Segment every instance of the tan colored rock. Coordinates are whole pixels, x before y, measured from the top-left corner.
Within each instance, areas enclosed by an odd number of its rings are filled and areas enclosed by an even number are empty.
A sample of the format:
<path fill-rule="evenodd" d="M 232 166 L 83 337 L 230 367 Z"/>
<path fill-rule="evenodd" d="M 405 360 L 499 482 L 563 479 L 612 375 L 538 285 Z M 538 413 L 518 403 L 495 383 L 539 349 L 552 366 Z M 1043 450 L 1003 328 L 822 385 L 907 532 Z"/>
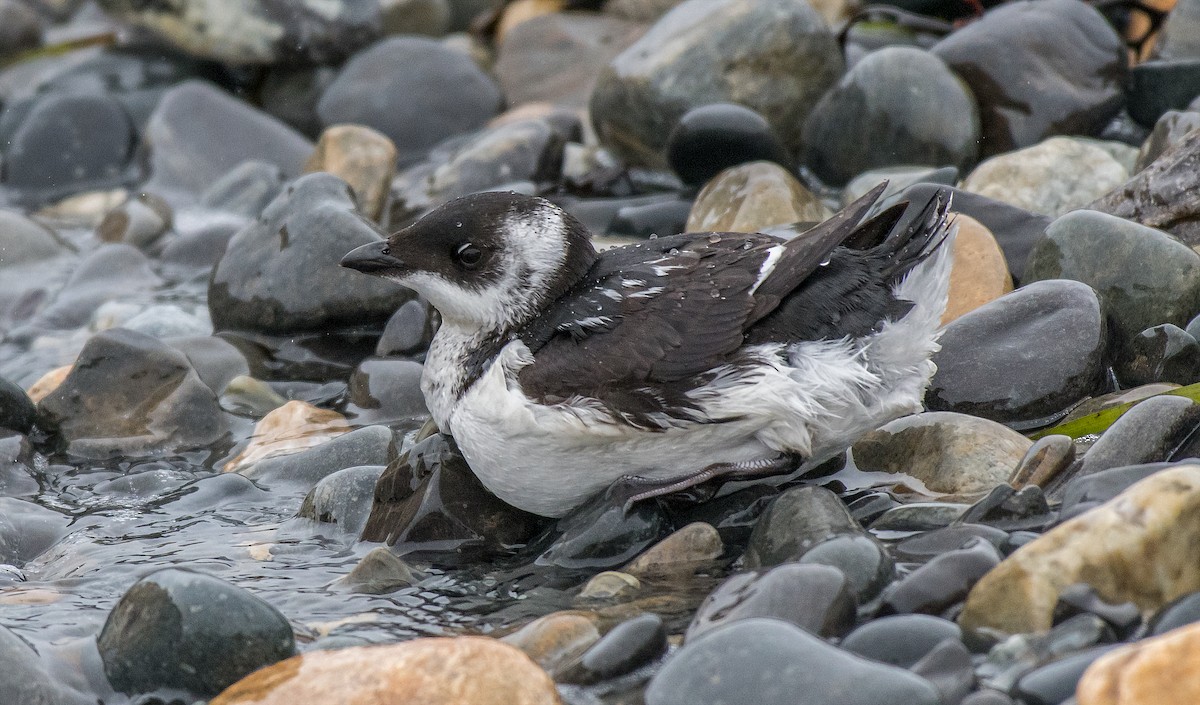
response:
<path fill-rule="evenodd" d="M 519 24 L 540 16 L 562 11 L 565 6 L 564 0 L 515 0 L 506 6 L 496 27 L 495 38 L 497 44 L 502 43 L 509 32 Z"/>
<path fill-rule="evenodd" d="M 95 228 L 101 223 L 108 212 L 117 207 L 128 198 L 129 192 L 123 188 L 105 191 L 89 191 L 70 196 L 43 208 L 36 213 L 37 218 L 63 225 L 73 225 L 78 227 Z"/>
<path fill-rule="evenodd" d="M 1158 636 L 1145 639 L 1115 650 L 1099 658 L 1086 670 L 1077 687 L 1077 705 L 1194 705 L 1200 701 L 1200 625 L 1193 623 Z"/>
<path fill-rule="evenodd" d="M 663 578 L 691 574 L 698 568 L 707 567 L 724 553 L 724 546 L 720 535 L 713 526 L 704 522 L 694 522 L 679 529 L 645 551 L 626 566 L 622 571 L 639 579 Z"/>
<path fill-rule="evenodd" d="M 570 663 L 599 640 L 598 617 L 595 613 L 580 611 L 561 611 L 540 617 L 500 640 L 519 649 L 546 671 L 551 672 Z"/>
<path fill-rule="evenodd" d="M 851 447 L 855 463 L 861 471 L 906 474 L 920 481 L 932 492 L 959 495 L 980 495 L 1007 481 L 1033 444 L 1029 439 L 1001 424 L 982 418 L 950 412 L 927 412 L 897 419 L 863 436 Z"/>
<path fill-rule="evenodd" d="M 41 377 L 27 390 L 27 394 L 34 404 L 38 403 L 56 389 L 65 379 L 72 370 L 73 365 L 66 365 L 47 372 Z"/>
<path fill-rule="evenodd" d="M 551 678 L 519 649 L 494 639 L 482 637 L 424 638 L 393 645 L 356 647 L 330 651 L 315 651 L 290 658 L 250 674 L 210 701 L 210 705 L 514 705 L 558 705 L 560 701 Z"/>
<path fill-rule="evenodd" d="M 354 192 L 361 212 L 371 220 L 378 221 L 385 206 L 390 184 L 395 172 L 397 149 L 389 138 L 374 129 L 362 125 L 344 124 L 330 126 L 320 136 L 315 150 L 305 165 L 305 172 L 324 171 L 338 176 L 349 184 Z"/>
<path fill-rule="evenodd" d="M 619 571 L 603 571 L 590 578 L 580 592 L 578 597 L 580 601 L 599 600 L 610 600 L 626 598 L 637 594 L 641 588 L 641 581 L 635 576 Z"/>
<path fill-rule="evenodd" d="M 246 448 L 223 466 L 224 473 L 244 470 L 269 457 L 292 454 L 314 447 L 350 431 L 350 426 L 345 417 L 334 411 L 322 409 L 303 401 L 293 400 L 270 412 L 259 421 Z"/>
<path fill-rule="evenodd" d="M 990 230 L 972 217 L 955 213 L 955 222 L 959 230 L 953 248 L 953 258 L 947 307 L 941 320 L 943 325 L 1013 290 L 1013 283 L 1004 254 Z"/>
<path fill-rule="evenodd" d="M 1200 589 L 1200 562 L 1195 560 L 1195 547 L 1200 540 L 1200 465 L 1191 464 L 1165 469 L 1139 482 L 1106 503 L 1056 527 L 1014 552 L 972 588 L 958 622 L 966 629 L 990 628 L 1006 633 L 1043 632 L 1052 626 L 1054 608 L 1061 590 L 1074 583 L 1085 582 L 1093 586 L 1101 598 L 1110 603 L 1135 602 L 1143 611 L 1152 612 L 1175 598 Z"/>
<path fill-rule="evenodd" d="M 686 227 L 686 232 L 755 232 L 772 226 L 800 222 L 820 222 L 833 215 L 817 198 L 784 168 L 771 162 L 757 161 L 743 164 L 724 170 L 711 179 L 700 192 L 689 214 Z"/>

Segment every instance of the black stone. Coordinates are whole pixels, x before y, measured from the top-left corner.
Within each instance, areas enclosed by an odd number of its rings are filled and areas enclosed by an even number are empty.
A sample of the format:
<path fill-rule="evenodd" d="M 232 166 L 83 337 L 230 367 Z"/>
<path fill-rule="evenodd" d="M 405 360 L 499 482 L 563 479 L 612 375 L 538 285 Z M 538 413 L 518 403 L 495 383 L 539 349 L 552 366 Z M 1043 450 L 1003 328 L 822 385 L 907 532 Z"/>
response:
<path fill-rule="evenodd" d="M 666 149 L 668 164 L 687 185 L 701 185 L 726 168 L 752 161 L 771 161 L 791 169 L 791 161 L 782 143 L 765 118 L 752 109 L 732 103 L 715 103 L 693 108 L 684 114 L 668 136 Z"/>
<path fill-rule="evenodd" d="M 1075 476 L 1080 477 L 1119 467 L 1172 460 L 1183 443 L 1190 438 L 1200 424 L 1200 405 L 1184 397 L 1169 395 L 1160 395 L 1138 403 L 1108 428 L 1084 456 Z"/>
<path fill-rule="evenodd" d="M 804 553 L 798 560 L 799 564 L 827 565 L 838 569 L 844 574 L 858 602 L 863 605 L 873 599 L 894 578 L 894 562 L 885 547 L 872 536 L 848 534 L 831 538 L 817 544 Z"/>
<path fill-rule="evenodd" d="M 963 514 L 960 521 L 970 524 L 986 524 L 1009 532 L 1019 530 L 1042 529 L 1056 519 L 1040 486 L 1028 485 L 1017 491 L 1009 485 L 1004 484 L 996 487 Z"/>
<path fill-rule="evenodd" d="M 67 516 L 29 501 L 8 497 L 0 497 L 0 564 L 10 564 L 20 566 L 36 557 L 68 533 L 70 521 Z"/>
<path fill-rule="evenodd" d="M 1075 507 L 1092 507 L 1108 501 L 1129 487 L 1153 474 L 1172 467 L 1172 463 L 1159 462 L 1116 467 L 1109 469 L 1100 469 L 1093 473 L 1079 475 L 1071 478 L 1058 490 L 1052 494 L 1062 497 L 1061 511 L 1064 517 L 1069 513 L 1077 513 Z"/>
<path fill-rule="evenodd" d="M 1094 135 L 1123 107 L 1126 51 L 1121 38 L 1098 11 L 1080 0 L 1038 0 L 1007 3 L 986 13 L 982 18 L 949 35 L 931 49 L 967 82 L 979 103 L 982 126 L 981 158 L 1034 145 L 1051 135 Z"/>
<path fill-rule="evenodd" d="M 777 619 L 790 623 L 820 637 L 836 637 L 846 633 L 854 624 L 857 601 L 845 576 L 837 568 L 821 565 L 785 564 L 771 569 L 733 575 L 716 588 L 701 604 L 688 628 L 686 637 L 689 642 L 712 630 L 736 621 L 761 617 Z"/>
<path fill-rule="evenodd" d="M 964 599 L 973 585 L 1000 562 L 1001 558 L 995 547 L 988 541 L 976 538 L 962 548 L 939 555 L 890 586 L 884 592 L 882 600 L 882 610 L 890 613 L 919 613 L 936 614 Z"/>
<path fill-rule="evenodd" d="M 385 467 L 384 465 L 347 467 L 324 478 L 316 484 L 305 497 L 298 512 L 298 516 L 336 525 L 342 530 L 357 537 L 365 526 L 372 504 L 375 486 Z"/>
<path fill-rule="evenodd" d="M 1008 533 L 995 527 L 976 524 L 961 523 L 926 532 L 904 539 L 894 546 L 896 558 L 901 561 L 925 562 L 938 555 L 963 548 L 966 544 L 976 538 L 982 538 L 998 548 L 1007 540 Z"/>
<path fill-rule="evenodd" d="M 257 218 L 262 211 L 283 189 L 287 181 L 287 177 L 281 168 L 275 164 L 258 160 L 247 160 L 232 168 L 205 189 L 200 197 L 200 204 L 213 209 L 224 211 L 251 218 Z"/>
<path fill-rule="evenodd" d="M 972 655 L 960 639 L 950 638 L 940 643 L 922 659 L 910 668 L 912 672 L 930 681 L 939 692 L 943 703 L 958 703 L 976 686 L 976 677 Z"/>
<path fill-rule="evenodd" d="M 609 235 L 635 237 L 666 236 L 684 232 L 686 228 L 686 223 L 693 204 L 691 200 L 680 198 L 645 204 L 624 206 L 618 209 L 605 233 Z"/>
<path fill-rule="evenodd" d="M 1200 58 L 1168 60 L 1154 60 L 1138 63 L 1130 69 L 1127 100 L 1130 116 L 1149 129 L 1169 110 L 1184 110 L 1200 93 Z"/>
<path fill-rule="evenodd" d="M 28 434 L 36 418 L 36 408 L 26 393 L 21 388 L 4 378 L 0 376 L 0 428 L 8 429 Z"/>
<path fill-rule="evenodd" d="M 1107 338 L 1104 312 L 1095 291 L 1083 283 L 1063 280 L 1032 283 L 961 316 L 947 325 L 940 340 L 942 348 L 933 358 L 938 368 L 925 397 L 928 408 L 976 415 L 1022 428 L 1043 425 L 1060 417 L 1083 398 L 1106 391 Z"/>
<path fill-rule="evenodd" d="M 559 520 L 543 539 L 537 540 L 537 546 L 547 539 L 553 542 L 535 560 L 538 565 L 574 570 L 598 571 L 618 568 L 626 564 L 670 532 L 670 526 L 660 502 L 639 502 L 627 507 L 627 500 L 632 490 L 618 481 Z"/>
<path fill-rule="evenodd" d="M 121 693 L 141 693 L 164 687 L 185 689 L 203 697 L 211 697 L 251 672 L 296 654 L 293 632 L 286 618 L 270 605 L 241 588 L 210 576 L 170 567 L 151 574 L 134 584 L 115 606 L 97 640 L 109 682 Z"/>
<path fill-rule="evenodd" d="M 1119 368 L 1115 370 L 1119 378 L 1125 385 L 1130 387 L 1159 382 L 1168 382 L 1187 385 L 1200 380 L 1200 343 L 1189 333 L 1175 325 L 1167 323 L 1144 330 L 1131 340 L 1121 356 Z"/>
<path fill-rule="evenodd" d="M 377 356 L 384 357 L 415 354 L 427 348 L 432 338 L 435 329 L 431 307 L 422 300 L 412 300 L 404 304 L 388 319 L 375 350 Z"/>
<path fill-rule="evenodd" d="M 962 631 L 954 622 L 934 616 L 918 614 L 888 616 L 873 620 L 855 629 L 842 640 L 840 648 L 873 660 L 904 668 L 910 668 L 928 655 L 940 644 L 949 639 L 962 641 Z"/>
<path fill-rule="evenodd" d="M 582 655 L 573 667 L 568 666 L 556 681 L 570 683 L 593 683 L 625 674 L 662 655 L 667 650 L 667 633 L 662 618 L 652 613 L 647 613 L 627 620 L 614 627 Z"/>
<path fill-rule="evenodd" d="M 303 451 L 295 453 L 265 458 L 248 467 L 239 469 L 238 473 L 269 485 L 293 483 L 308 487 L 314 487 L 322 480 L 345 468 L 375 465 L 386 465 L 396 458 L 395 440 L 392 431 L 384 426 L 372 425 L 360 428 Z"/>
<path fill-rule="evenodd" d="M 795 705 L 799 696 L 806 705 L 878 705 L 882 703 L 904 703 L 908 705 L 939 705 L 942 698 L 928 681 L 902 669 L 866 660 L 839 649 L 795 626 L 774 619 L 746 619 L 714 630 L 688 643 L 670 658 L 649 684 L 645 694 L 645 705 L 694 705 L 698 703 L 754 703 L 758 705 Z"/>
<path fill-rule="evenodd" d="M 696 522 L 704 522 L 717 529 L 725 545 L 744 545 L 748 540 L 759 518 L 779 493 L 777 488 L 763 484 L 757 484 L 697 505 L 690 506 L 680 513 L 672 516 L 674 525 L 681 526 Z"/>
<path fill-rule="evenodd" d="M 1114 649 L 1116 645 L 1106 645 L 1089 649 L 1065 657 L 1036 669 L 1021 677 L 1017 683 L 1015 693 L 1026 705 L 1059 705 L 1070 698 L 1075 692 L 1079 680 L 1085 671 L 1095 660 Z"/>
<path fill-rule="evenodd" d="M 1154 636 L 1160 635 L 1180 627 L 1200 621 L 1200 592 L 1193 592 L 1173 600 L 1158 610 L 1148 621 L 1148 634 Z"/>
<path fill-rule="evenodd" d="M 428 413 L 420 386 L 423 366 L 417 362 L 402 360 L 367 359 L 363 361 L 351 376 L 348 384 L 349 400 L 344 412 L 358 424 L 388 424 L 426 418 Z"/>
<path fill-rule="evenodd" d="M 743 566 L 750 569 L 775 565 L 796 560 L 815 545 L 834 537 L 844 535 L 865 535 L 864 531 L 850 515 L 845 506 L 832 491 L 819 487 L 803 487 L 790 490 L 777 497 L 763 514 L 756 525 L 743 558 Z"/>
<path fill-rule="evenodd" d="M 1137 604 L 1130 602 L 1115 604 L 1105 601 L 1092 586 L 1085 583 L 1078 583 L 1063 589 L 1059 594 L 1054 613 L 1054 622 L 1059 623 L 1079 614 L 1092 614 L 1104 620 L 1119 637 L 1128 637 L 1141 623 L 1141 611 Z"/>

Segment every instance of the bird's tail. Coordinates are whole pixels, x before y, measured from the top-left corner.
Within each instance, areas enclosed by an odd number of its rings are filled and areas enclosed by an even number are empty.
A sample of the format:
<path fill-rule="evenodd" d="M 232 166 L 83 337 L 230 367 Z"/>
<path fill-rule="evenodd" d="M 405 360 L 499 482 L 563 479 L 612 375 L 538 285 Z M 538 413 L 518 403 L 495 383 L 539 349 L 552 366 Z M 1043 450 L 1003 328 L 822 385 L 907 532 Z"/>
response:
<path fill-rule="evenodd" d="M 915 204 L 907 204 L 903 214 L 886 238 L 872 251 L 881 255 L 888 263 L 885 272 L 893 285 L 899 284 L 916 267 L 927 260 L 951 240 L 955 229 L 951 213 L 952 197 L 948 190 L 938 189 L 919 210 Z"/>

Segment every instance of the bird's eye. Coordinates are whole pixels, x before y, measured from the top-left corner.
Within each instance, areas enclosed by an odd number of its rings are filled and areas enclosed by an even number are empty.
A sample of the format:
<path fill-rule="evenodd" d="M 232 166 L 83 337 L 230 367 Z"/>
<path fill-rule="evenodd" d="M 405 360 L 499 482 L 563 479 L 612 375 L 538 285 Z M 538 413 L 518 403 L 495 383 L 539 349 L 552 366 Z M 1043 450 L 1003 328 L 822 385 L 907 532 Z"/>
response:
<path fill-rule="evenodd" d="M 381 253 L 383 256 L 390 256 L 390 248 L 386 246 L 382 248 Z"/>
<path fill-rule="evenodd" d="M 474 269 L 480 264 L 483 258 L 483 253 L 481 249 L 470 243 L 466 243 L 457 248 L 454 256 L 456 261 L 464 267 L 468 269 Z"/>

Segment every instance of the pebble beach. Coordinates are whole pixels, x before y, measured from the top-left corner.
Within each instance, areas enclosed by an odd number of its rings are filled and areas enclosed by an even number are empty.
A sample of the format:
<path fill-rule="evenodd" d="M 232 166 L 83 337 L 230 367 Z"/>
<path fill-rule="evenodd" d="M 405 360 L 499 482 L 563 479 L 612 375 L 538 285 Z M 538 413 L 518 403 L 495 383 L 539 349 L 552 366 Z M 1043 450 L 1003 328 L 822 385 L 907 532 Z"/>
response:
<path fill-rule="evenodd" d="M 896 0 L 884 5 L 818 0 L 0 0 L 0 704 L 37 705 L 1190 705 L 1200 701 L 1200 89 L 1200 0 Z M 455 197 L 500 190 L 545 197 L 588 226 L 598 250 L 684 232 L 758 232 L 795 239 L 885 182 L 876 210 L 946 192 L 958 231 L 936 369 L 921 412 L 886 422 L 819 467 L 761 481 L 728 483 L 626 505 L 619 492 L 603 492 L 560 519 L 523 512 L 492 495 L 429 417 L 419 379 L 440 314 L 411 290 L 337 266 L 346 252 L 386 237 Z"/>

